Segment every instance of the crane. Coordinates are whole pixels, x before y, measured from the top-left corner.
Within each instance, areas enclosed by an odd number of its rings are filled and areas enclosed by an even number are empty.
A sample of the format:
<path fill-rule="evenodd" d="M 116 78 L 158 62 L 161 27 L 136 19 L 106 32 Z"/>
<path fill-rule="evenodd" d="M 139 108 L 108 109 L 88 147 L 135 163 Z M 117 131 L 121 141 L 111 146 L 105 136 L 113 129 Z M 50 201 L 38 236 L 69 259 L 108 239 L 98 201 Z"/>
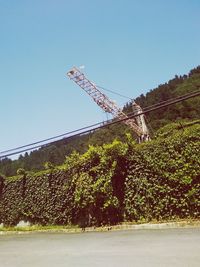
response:
<path fill-rule="evenodd" d="M 69 72 L 68 70 L 67 76 L 72 80 L 79 86 L 89 95 L 92 97 L 92 98 L 97 104 L 99 106 L 106 112 L 111 113 L 114 117 L 115 118 L 119 119 L 123 119 L 125 120 L 123 122 L 127 125 L 137 134 L 139 142 L 147 141 L 150 139 L 148 129 L 145 122 L 144 115 L 139 115 L 142 111 L 141 107 L 133 101 L 132 104 L 133 113 L 139 116 L 136 116 L 136 121 L 133 119 L 128 118 L 128 116 L 116 105 L 114 101 L 111 100 L 97 88 L 97 86 L 87 78 L 86 77 L 81 71 L 81 70 L 76 67 L 73 67 Z"/>

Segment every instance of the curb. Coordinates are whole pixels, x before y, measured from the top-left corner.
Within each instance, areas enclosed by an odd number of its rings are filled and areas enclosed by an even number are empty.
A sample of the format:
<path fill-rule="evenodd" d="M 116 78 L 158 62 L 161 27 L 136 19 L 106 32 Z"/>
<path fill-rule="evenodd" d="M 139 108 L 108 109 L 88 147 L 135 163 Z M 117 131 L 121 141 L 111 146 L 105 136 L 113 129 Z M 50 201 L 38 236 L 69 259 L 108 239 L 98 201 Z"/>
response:
<path fill-rule="evenodd" d="M 196 221 L 192 222 L 182 221 L 184 222 L 178 222 L 158 223 L 154 223 L 134 224 L 124 224 L 111 226 L 95 227 L 78 228 L 66 229 L 57 229 L 31 230 L 31 228 L 27 230 L 23 231 L 11 231 L 2 231 L 0 227 L 0 235 L 16 234 L 20 234 L 41 233 L 74 233 L 95 232 L 103 232 L 112 231 L 133 230 L 158 230 L 167 229 L 188 228 L 200 228 L 200 221 Z"/>

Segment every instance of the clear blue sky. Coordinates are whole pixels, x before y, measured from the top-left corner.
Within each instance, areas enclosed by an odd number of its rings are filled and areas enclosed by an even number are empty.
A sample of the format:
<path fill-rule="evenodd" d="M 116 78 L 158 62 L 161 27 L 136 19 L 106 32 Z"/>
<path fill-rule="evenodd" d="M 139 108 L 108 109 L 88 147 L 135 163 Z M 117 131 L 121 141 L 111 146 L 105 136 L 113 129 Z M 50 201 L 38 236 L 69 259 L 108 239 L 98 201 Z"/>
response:
<path fill-rule="evenodd" d="M 64 75 L 73 66 L 85 65 L 84 71 L 90 79 L 99 85 L 134 98 L 167 81 L 177 75 L 187 74 L 190 70 L 200 64 L 200 0 L 84 0 L 0 0 L 0 96 L 1 102 L 0 106 L 1 122 L 0 151 L 46 138 L 107 119 L 98 106 L 77 86 Z M 127 101 L 114 95 L 107 94 L 121 106 Z"/>

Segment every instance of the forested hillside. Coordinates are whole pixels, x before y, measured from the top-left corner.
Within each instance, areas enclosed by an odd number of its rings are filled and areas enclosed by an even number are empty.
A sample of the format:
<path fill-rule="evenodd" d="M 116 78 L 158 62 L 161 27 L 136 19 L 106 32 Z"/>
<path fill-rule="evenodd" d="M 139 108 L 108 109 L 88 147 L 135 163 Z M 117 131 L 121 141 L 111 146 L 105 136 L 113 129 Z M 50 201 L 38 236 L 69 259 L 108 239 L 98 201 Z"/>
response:
<path fill-rule="evenodd" d="M 116 138 L 119 140 L 124 141 L 127 133 L 131 131 L 123 124 L 116 124 L 103 129 L 100 129 L 92 133 L 61 140 L 62 141 L 55 142 L 48 146 L 44 146 L 40 149 L 20 156 L 18 160 L 4 159 L 0 161 L 0 173 L 9 176 L 15 175 L 19 168 L 35 171 L 44 169 L 45 162 L 49 162 L 56 166 L 63 163 L 66 156 L 70 155 L 74 151 L 81 153 L 85 153 L 90 145 L 101 145 L 112 142 Z M 198 67 L 190 71 L 189 75 L 177 76 L 166 83 L 161 85 L 147 93 L 146 95 L 142 95 L 136 98 L 136 102 L 144 108 L 163 101 L 200 89 L 200 65 Z M 196 119 L 200 118 L 200 96 L 177 104 L 147 114 L 147 122 L 149 123 L 149 127 L 151 131 L 152 137 L 159 128 L 171 122 L 186 120 Z M 131 112 L 131 104 L 127 103 L 123 110 L 127 113 Z"/>
<path fill-rule="evenodd" d="M 156 88 L 147 93 L 145 96 L 143 94 L 134 100 L 143 108 L 156 104 L 160 102 L 198 90 L 200 90 L 200 65 L 198 67 L 190 71 L 189 75 L 178 76 L 164 84 L 160 85 Z M 175 122 L 176 120 L 187 119 L 195 119 L 200 117 L 200 97 L 197 97 L 162 109 L 147 114 L 147 118 L 153 130 L 154 131 L 167 124 L 171 122 Z M 131 112 L 131 106 L 128 102 L 123 111 Z"/>

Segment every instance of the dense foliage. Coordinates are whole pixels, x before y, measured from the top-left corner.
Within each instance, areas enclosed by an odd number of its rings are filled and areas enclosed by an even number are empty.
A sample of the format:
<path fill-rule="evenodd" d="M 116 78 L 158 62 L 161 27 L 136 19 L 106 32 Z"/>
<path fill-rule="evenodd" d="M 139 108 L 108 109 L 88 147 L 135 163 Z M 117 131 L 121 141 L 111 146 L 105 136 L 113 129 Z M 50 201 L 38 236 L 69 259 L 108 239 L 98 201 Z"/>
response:
<path fill-rule="evenodd" d="M 29 173 L 22 169 L 18 169 L 18 176 L 6 178 L 0 175 L 0 221 L 7 225 L 15 225 L 21 220 L 27 220 L 31 222 L 45 225 L 50 224 L 78 224 L 83 227 L 90 225 L 112 224 L 127 220 L 131 221 L 159 219 L 190 218 L 200 218 L 200 121 L 194 121 L 189 123 L 171 124 L 158 131 L 157 136 L 153 141 L 137 145 L 129 134 L 126 142 L 117 141 L 101 146 L 90 146 L 87 152 L 81 155 L 75 152 L 68 156 L 62 166 L 56 167 L 49 163 L 44 166 L 48 169 L 37 173 Z"/>
<path fill-rule="evenodd" d="M 178 218 L 197 217 L 200 215 L 200 125 L 187 128 L 174 124 L 166 127 L 159 131 L 158 139 L 147 144 L 141 144 L 139 148 L 140 154 L 136 155 L 134 149 L 130 155 L 128 166 L 129 170 L 126 180 L 125 202 L 126 204 L 125 212 L 128 220 L 137 220 L 146 219 L 144 220 L 159 219 Z"/>

